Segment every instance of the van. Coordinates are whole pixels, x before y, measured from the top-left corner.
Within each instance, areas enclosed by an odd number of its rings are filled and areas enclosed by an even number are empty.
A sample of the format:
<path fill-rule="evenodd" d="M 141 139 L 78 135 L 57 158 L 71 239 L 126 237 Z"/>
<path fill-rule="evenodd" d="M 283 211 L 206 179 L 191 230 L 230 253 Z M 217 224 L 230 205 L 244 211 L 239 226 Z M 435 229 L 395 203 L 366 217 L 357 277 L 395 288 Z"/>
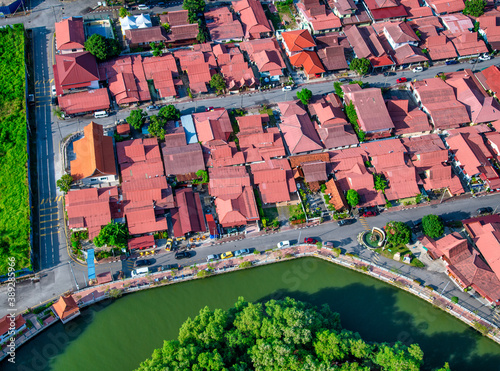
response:
<path fill-rule="evenodd" d="M 107 111 L 96 111 L 94 114 L 94 116 L 97 120 L 97 118 L 101 118 L 108 117 L 109 115 Z"/>
<path fill-rule="evenodd" d="M 136 269 L 131 272 L 131 276 L 132 278 L 144 276 L 148 274 L 149 274 L 149 268 L 147 267 L 142 267 Z"/>

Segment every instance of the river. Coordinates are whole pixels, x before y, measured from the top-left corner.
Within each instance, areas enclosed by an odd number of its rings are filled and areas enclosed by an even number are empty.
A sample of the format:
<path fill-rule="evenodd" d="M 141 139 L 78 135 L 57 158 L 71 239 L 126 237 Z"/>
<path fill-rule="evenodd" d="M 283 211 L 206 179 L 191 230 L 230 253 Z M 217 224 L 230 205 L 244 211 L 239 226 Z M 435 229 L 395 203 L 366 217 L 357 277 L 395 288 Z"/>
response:
<path fill-rule="evenodd" d="M 203 306 L 226 309 L 234 304 L 238 296 L 242 296 L 248 301 L 263 301 L 289 296 L 318 305 L 326 303 L 335 311 L 340 313 L 343 327 L 360 333 L 363 338 L 368 341 L 418 343 L 425 353 L 425 368 L 430 369 L 442 366 L 448 360 L 452 370 L 500 370 L 500 346 L 479 334 L 458 320 L 412 295 L 360 273 L 314 258 L 305 258 L 144 291 L 129 295 L 114 301 L 105 302 L 83 310 L 80 317 L 65 325 L 58 323 L 16 351 L 16 365 L 4 361 L 0 369 L 5 370 L 70 371 L 122 371 L 134 369 L 157 348 L 162 346 L 163 340 L 176 338 L 180 326 L 188 316 L 194 317 Z"/>

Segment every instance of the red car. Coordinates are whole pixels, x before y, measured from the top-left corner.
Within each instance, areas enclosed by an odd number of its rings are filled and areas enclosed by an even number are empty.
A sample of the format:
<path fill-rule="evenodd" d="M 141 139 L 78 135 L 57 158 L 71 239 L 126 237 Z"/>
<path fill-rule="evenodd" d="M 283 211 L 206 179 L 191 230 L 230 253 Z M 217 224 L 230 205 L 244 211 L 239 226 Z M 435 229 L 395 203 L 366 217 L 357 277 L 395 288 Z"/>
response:
<path fill-rule="evenodd" d="M 317 242 L 317 240 L 312 238 L 304 238 L 304 243 L 309 244 L 316 244 Z"/>
<path fill-rule="evenodd" d="M 402 83 L 407 82 L 407 78 L 406 77 L 402 77 L 398 79 L 397 78 L 397 83 Z"/>
<path fill-rule="evenodd" d="M 206 112 L 213 111 L 214 109 L 214 107 L 208 107 L 207 109 L 206 107 Z"/>
<path fill-rule="evenodd" d="M 377 213 L 373 211 L 367 211 L 361 215 L 366 218 L 366 217 L 370 217 L 378 215 L 377 214 Z"/>

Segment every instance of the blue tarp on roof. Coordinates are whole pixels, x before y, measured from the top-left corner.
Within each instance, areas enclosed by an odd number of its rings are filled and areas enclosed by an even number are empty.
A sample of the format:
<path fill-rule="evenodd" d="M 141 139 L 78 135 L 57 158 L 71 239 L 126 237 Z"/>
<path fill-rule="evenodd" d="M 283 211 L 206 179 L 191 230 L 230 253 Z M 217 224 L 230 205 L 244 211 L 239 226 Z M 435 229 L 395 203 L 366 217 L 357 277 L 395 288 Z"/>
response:
<path fill-rule="evenodd" d="M 88 278 L 89 280 L 94 279 L 96 279 L 95 265 L 94 258 L 94 249 L 90 249 L 88 250 L 87 251 L 87 260 L 88 274 Z"/>
<path fill-rule="evenodd" d="M 191 115 L 183 115 L 185 116 L 181 116 L 181 120 L 182 126 L 184 129 L 186 136 L 186 140 L 187 144 L 191 144 L 199 142 L 198 141 L 195 126 L 193 119 Z"/>

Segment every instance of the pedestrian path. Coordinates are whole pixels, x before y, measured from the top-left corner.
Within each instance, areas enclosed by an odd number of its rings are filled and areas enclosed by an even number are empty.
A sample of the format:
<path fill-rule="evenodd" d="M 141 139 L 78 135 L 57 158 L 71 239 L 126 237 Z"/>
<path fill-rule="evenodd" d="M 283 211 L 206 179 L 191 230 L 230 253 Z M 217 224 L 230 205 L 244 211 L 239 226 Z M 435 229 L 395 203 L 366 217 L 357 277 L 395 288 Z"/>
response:
<path fill-rule="evenodd" d="M 361 223 L 365 230 L 369 230 L 372 228 L 370 228 L 368 223 L 364 217 L 362 216 L 360 216 L 359 219 L 360 223 Z"/>

